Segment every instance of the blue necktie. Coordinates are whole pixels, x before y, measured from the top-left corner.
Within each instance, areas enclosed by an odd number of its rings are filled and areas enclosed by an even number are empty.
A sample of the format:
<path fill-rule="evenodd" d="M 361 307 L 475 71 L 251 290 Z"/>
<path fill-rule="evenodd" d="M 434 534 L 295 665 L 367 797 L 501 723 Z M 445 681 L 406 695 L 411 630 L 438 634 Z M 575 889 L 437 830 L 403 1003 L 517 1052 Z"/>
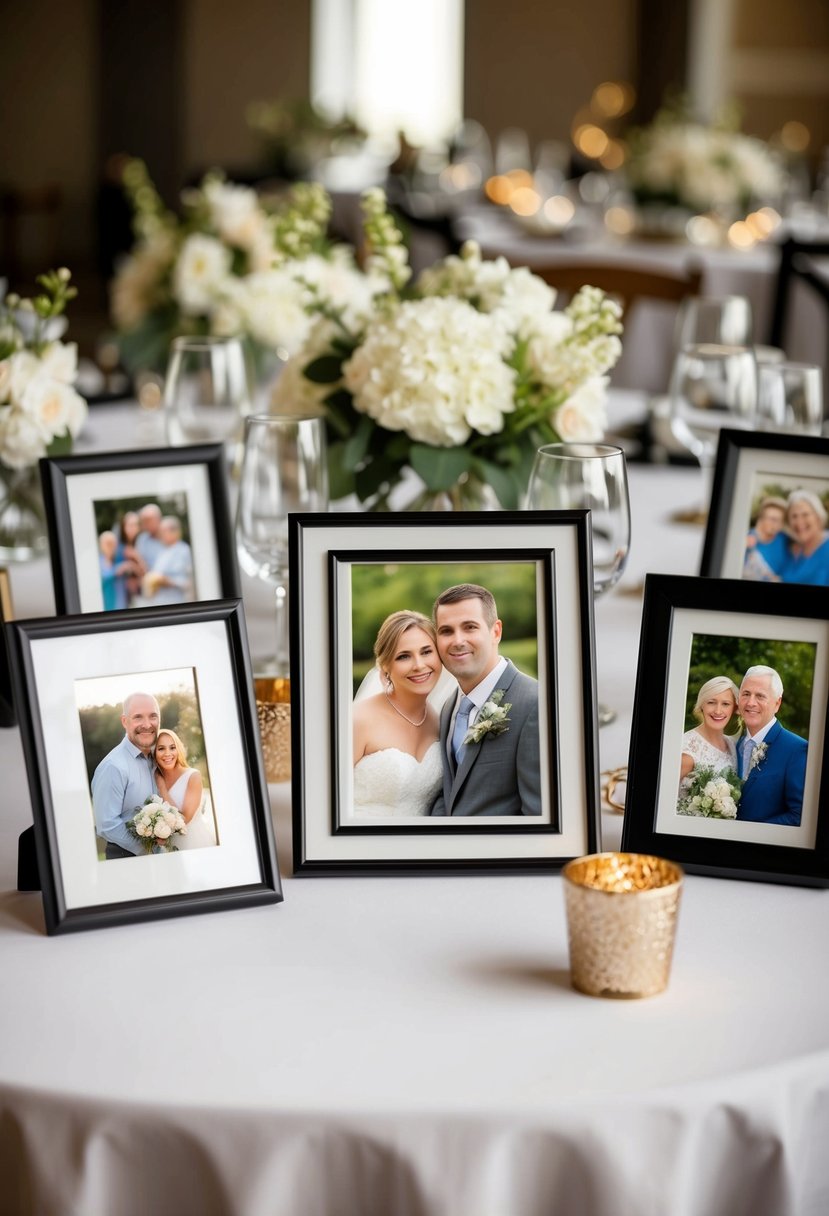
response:
<path fill-rule="evenodd" d="M 463 742 L 468 730 L 468 724 L 471 710 L 475 707 L 473 701 L 465 695 L 462 699 L 456 716 L 452 739 L 452 751 L 457 764 L 459 760 L 459 756 Z"/>
<path fill-rule="evenodd" d="M 752 756 L 757 744 L 755 740 L 749 737 L 744 740 L 742 744 L 742 777 L 747 778 Z"/>

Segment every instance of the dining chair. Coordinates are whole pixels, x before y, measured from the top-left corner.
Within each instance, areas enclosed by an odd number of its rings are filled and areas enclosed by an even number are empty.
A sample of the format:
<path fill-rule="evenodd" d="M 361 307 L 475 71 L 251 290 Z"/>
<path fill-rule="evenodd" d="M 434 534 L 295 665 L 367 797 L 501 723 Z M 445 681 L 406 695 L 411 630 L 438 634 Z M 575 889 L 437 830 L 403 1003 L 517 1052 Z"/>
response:
<path fill-rule="evenodd" d="M 790 236 L 780 246 L 780 259 L 776 281 L 769 344 L 778 347 L 785 348 L 785 338 L 793 287 L 796 282 L 802 282 L 822 301 L 827 313 L 827 322 L 829 326 L 829 240 L 799 240 Z M 826 259 L 826 269 L 820 274 L 815 265 L 815 259 Z"/>
<path fill-rule="evenodd" d="M 679 304 L 687 297 L 699 295 L 703 274 L 702 266 L 690 262 L 684 269 L 675 271 L 654 270 L 610 263 L 588 261 L 559 263 L 530 267 L 546 283 L 560 292 L 572 295 L 586 284 L 598 287 L 618 300 L 626 314 L 639 300 L 660 301 Z"/>

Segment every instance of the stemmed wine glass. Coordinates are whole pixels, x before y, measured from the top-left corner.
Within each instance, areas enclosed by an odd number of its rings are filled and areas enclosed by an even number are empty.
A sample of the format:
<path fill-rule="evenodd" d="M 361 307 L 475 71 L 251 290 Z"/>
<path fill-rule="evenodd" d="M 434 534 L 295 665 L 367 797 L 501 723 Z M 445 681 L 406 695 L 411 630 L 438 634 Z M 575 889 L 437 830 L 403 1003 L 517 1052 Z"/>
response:
<path fill-rule="evenodd" d="M 735 295 L 722 297 L 697 296 L 687 297 L 678 310 L 674 349 L 678 351 L 690 344 L 711 343 L 733 345 L 748 345 L 752 344 L 753 319 L 750 301 L 742 296 Z"/>
<path fill-rule="evenodd" d="M 784 431 L 817 436 L 822 433 L 823 416 L 822 369 L 818 365 L 796 362 L 783 361 L 759 366 L 758 411 L 758 422 L 769 431 Z"/>
<path fill-rule="evenodd" d="M 756 418 L 758 395 L 758 369 L 753 347 L 712 343 L 685 345 L 676 357 L 671 381 L 670 400 L 671 428 L 675 436 L 698 460 L 706 479 L 702 511 L 706 511 L 710 490 L 710 481 L 720 429 L 726 427 L 746 429 Z"/>
<path fill-rule="evenodd" d="M 537 452 L 528 488 L 527 508 L 540 510 L 589 509 L 591 513 L 593 564 L 593 591 L 596 598 L 606 594 L 617 584 L 626 566 L 630 544 L 630 507 L 625 457 L 622 449 L 610 445 L 586 443 L 555 443 L 543 446 Z M 599 703 L 599 725 L 605 725 L 616 719 L 615 711 Z"/>
<path fill-rule="evenodd" d="M 225 443 L 232 457 L 241 436 L 242 419 L 251 409 L 248 369 L 244 349 L 240 340 L 236 338 L 182 336 L 173 339 L 164 390 L 164 407 L 167 438 L 170 445 L 175 446 L 198 443 Z"/>
<path fill-rule="evenodd" d="M 274 587 L 275 595 L 276 633 L 273 674 L 286 677 L 289 673 L 288 607 L 288 516 L 290 512 L 327 510 L 328 492 L 324 423 L 322 418 L 255 414 L 245 419 L 245 433 L 236 522 L 237 551 L 242 569 Z"/>

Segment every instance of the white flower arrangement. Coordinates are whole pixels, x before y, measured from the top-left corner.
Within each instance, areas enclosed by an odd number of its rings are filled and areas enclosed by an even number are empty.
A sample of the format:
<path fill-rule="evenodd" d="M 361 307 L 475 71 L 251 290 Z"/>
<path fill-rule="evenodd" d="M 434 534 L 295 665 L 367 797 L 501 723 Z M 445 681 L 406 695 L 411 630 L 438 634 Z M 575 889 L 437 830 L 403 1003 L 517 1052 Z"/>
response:
<path fill-rule="evenodd" d="M 200 187 L 183 192 L 181 218 L 166 210 L 141 161 L 131 162 L 124 176 L 135 211 L 136 246 L 118 268 L 111 290 L 112 313 L 124 361 L 131 371 L 152 368 L 163 371 L 172 337 L 184 333 L 245 337 L 258 353 L 265 350 L 286 358 L 304 345 L 313 321 L 312 306 L 352 310 L 355 320 L 370 307 L 371 294 L 385 290 L 387 281 L 359 273 L 349 248 L 331 247 L 326 237 L 331 202 L 320 186 L 299 183 L 281 209 L 266 209 L 253 189 L 228 182 L 215 173 L 207 176 Z"/>
<path fill-rule="evenodd" d="M 503 507 L 518 507 L 538 446 L 561 439 L 599 439 L 605 428 L 606 375 L 621 355 L 621 314 L 619 306 L 596 288 L 584 287 L 563 312 L 554 313 L 555 292 L 526 268 L 513 268 L 502 258 L 485 261 L 474 242 L 422 273 L 413 287 L 406 288 L 410 273 L 401 236 L 387 212 L 383 192 L 375 189 L 364 194 L 365 229 L 369 250 L 368 273 L 388 288 L 368 295 L 369 310 L 358 313 L 324 305 L 303 346 L 286 365 L 273 393 L 276 410 L 313 409 L 327 418 L 329 441 L 329 472 L 333 499 L 353 494 L 372 508 L 387 507 L 391 491 L 411 468 L 425 485 L 424 500 L 443 493 L 459 506 L 476 486 L 489 485 Z"/>
<path fill-rule="evenodd" d="M 148 797 L 142 806 L 135 808 L 136 812 L 133 818 L 126 822 L 127 829 L 141 844 L 145 853 L 178 851 L 173 837 L 187 835 L 187 825 L 179 810 L 156 794 Z"/>
<path fill-rule="evenodd" d="M 712 818 L 735 819 L 737 815 L 737 807 L 741 794 L 742 781 L 733 769 L 727 768 L 717 771 L 709 767 L 702 767 L 693 771 L 692 778 L 684 797 L 680 800 L 677 810 L 679 814 Z"/>
<path fill-rule="evenodd" d="M 475 721 L 464 738 L 463 743 L 479 743 L 489 737 L 495 737 L 509 730 L 509 720 L 508 713 L 513 703 L 502 703 L 505 690 L 497 689 L 480 709 Z"/>
<path fill-rule="evenodd" d="M 667 109 L 659 113 L 650 126 L 632 132 L 628 142 L 627 179 L 638 202 L 678 206 L 694 213 L 721 211 L 734 217 L 747 211 L 750 205 L 777 201 L 785 185 L 783 168 L 765 141 L 738 132 L 732 124 L 721 122 L 710 125 L 692 121 L 682 109 Z"/>
<path fill-rule="evenodd" d="M 7 294 L 0 302 L 0 464 L 11 470 L 23 470 L 34 466 L 42 456 L 68 453 L 87 416 L 87 404 L 73 387 L 77 372 L 77 346 L 73 343 L 62 343 L 57 336 L 63 323 L 57 320 L 76 293 L 70 285 L 71 273 L 64 268 L 37 277 L 42 292 L 33 299 L 22 299 L 15 294 Z"/>

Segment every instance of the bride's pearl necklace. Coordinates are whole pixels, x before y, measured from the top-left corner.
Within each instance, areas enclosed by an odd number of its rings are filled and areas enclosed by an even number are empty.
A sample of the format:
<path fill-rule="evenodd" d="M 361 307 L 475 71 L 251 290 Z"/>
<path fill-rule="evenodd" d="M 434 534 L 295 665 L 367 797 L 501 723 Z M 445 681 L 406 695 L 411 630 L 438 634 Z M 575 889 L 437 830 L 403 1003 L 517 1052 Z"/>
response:
<path fill-rule="evenodd" d="M 419 722 L 410 718 L 398 707 L 396 705 L 391 698 L 391 694 L 387 693 L 388 702 L 392 708 L 397 713 L 414 727 L 419 727 L 423 725 L 426 719 L 428 708 L 428 704 L 424 708 L 423 715 Z"/>

